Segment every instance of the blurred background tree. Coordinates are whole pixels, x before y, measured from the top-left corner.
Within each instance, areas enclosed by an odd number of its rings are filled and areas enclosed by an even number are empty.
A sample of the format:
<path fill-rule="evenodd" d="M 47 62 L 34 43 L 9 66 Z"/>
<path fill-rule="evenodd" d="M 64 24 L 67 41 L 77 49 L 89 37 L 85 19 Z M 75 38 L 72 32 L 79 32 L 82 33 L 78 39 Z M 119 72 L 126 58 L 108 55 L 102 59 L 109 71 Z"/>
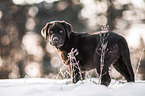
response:
<path fill-rule="evenodd" d="M 83 31 L 88 32 L 92 32 L 99 31 L 101 25 L 106 25 L 106 24 L 110 26 L 110 30 L 122 35 L 127 39 L 131 53 L 131 59 L 133 66 L 135 72 L 136 68 L 138 62 L 139 62 L 142 50 L 145 46 L 145 1 L 141 0 L 135 1 L 137 0 L 95 0 L 0 0 L 0 78 L 22 78 L 26 76 L 33 77 L 44 77 L 55 78 L 58 73 L 59 68 L 63 65 L 59 57 L 54 48 L 51 47 L 42 37 L 40 33 L 41 29 L 45 26 L 46 23 L 55 20 L 64 20 L 72 24 L 74 31 L 81 32 Z M 145 58 L 143 54 L 141 65 L 138 73 L 137 78 L 141 79 L 145 79 L 145 74 L 143 70 L 145 70 L 145 62 L 144 64 Z M 113 73 L 118 73 L 113 71 L 109 74 L 113 74 L 115 78 L 123 78 L 118 74 Z"/>

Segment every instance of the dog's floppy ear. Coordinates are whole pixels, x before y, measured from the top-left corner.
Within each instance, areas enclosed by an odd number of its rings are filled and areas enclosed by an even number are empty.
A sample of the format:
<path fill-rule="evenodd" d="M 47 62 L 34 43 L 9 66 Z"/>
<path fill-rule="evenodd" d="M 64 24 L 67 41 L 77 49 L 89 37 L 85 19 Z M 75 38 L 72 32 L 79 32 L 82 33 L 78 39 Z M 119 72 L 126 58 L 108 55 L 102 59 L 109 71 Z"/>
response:
<path fill-rule="evenodd" d="M 67 32 L 68 38 L 70 38 L 70 33 L 72 32 L 72 28 L 71 24 L 67 23 L 69 22 L 63 21 L 62 22 L 62 23 L 64 26 Z"/>
<path fill-rule="evenodd" d="M 43 29 L 41 30 L 41 34 L 46 40 L 47 38 L 48 32 L 47 32 L 49 28 L 50 25 L 52 25 L 52 23 L 47 23 Z"/>

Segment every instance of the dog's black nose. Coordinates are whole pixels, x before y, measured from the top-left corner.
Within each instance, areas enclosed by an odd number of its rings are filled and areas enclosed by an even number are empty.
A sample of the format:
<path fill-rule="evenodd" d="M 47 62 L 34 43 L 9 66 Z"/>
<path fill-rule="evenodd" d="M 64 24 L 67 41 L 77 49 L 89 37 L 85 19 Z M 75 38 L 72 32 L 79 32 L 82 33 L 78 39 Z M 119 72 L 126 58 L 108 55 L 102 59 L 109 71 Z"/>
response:
<path fill-rule="evenodd" d="M 59 38 L 58 37 L 54 37 L 52 40 L 54 41 L 52 41 L 54 45 L 58 44 L 59 42 Z"/>

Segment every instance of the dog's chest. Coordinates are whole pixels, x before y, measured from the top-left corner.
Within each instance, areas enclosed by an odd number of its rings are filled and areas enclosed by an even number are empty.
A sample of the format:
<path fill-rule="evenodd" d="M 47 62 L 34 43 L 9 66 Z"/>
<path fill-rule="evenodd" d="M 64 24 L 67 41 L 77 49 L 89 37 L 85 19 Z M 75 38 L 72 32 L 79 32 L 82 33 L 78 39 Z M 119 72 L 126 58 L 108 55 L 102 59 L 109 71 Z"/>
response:
<path fill-rule="evenodd" d="M 89 52 L 83 52 L 85 51 L 81 52 L 83 51 L 79 52 L 81 51 L 76 51 L 79 53 L 74 57 L 71 58 L 74 59 L 75 58 L 74 62 L 76 59 L 76 62 L 79 62 L 80 67 L 82 70 L 86 70 L 87 68 L 87 71 L 89 67 L 90 69 L 93 65 L 93 61 L 92 54 L 91 55 L 87 53 Z M 62 52 L 59 52 L 61 57 L 63 61 L 66 65 L 70 65 L 70 57 L 69 59 L 70 56 L 68 55 L 70 54 L 65 51 L 60 51 Z M 74 55 L 77 53 L 73 54 Z"/>
<path fill-rule="evenodd" d="M 68 53 L 65 51 L 59 51 L 59 53 L 63 62 L 67 65 L 69 65 L 69 63 L 68 60 L 69 62 L 68 57 Z"/>

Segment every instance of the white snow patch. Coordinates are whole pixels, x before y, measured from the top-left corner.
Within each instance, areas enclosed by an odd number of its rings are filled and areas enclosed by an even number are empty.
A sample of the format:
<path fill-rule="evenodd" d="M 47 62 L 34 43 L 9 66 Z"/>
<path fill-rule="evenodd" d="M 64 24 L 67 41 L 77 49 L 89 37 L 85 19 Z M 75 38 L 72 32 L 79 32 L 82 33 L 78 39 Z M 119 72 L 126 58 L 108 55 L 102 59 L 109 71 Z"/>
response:
<path fill-rule="evenodd" d="M 27 78 L 25 79 L 12 79 L 0 80 L 0 96 L 144 96 L 145 94 L 145 90 L 144 92 L 145 86 L 145 81 L 137 81 L 133 83 L 119 82 L 121 81 L 112 80 L 112 81 L 109 87 L 104 86 L 102 85 L 98 85 L 98 79 L 96 78 L 89 78 L 83 81 L 79 81 L 78 83 L 74 84 L 70 83 L 71 81 L 70 79 L 58 80 L 54 79 L 38 78 Z"/>

